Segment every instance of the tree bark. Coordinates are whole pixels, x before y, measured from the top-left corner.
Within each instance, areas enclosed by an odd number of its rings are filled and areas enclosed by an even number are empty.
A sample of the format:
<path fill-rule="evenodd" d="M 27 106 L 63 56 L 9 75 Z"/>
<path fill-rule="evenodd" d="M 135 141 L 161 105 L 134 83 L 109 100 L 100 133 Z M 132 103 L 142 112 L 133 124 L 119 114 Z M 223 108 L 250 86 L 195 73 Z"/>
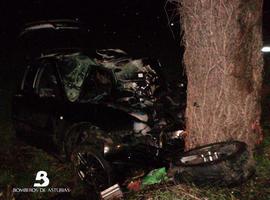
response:
<path fill-rule="evenodd" d="M 200 145 L 214 142 L 230 140 L 234 139 L 246 142 L 252 149 L 258 140 L 261 133 L 260 129 L 261 101 L 260 93 L 262 80 L 263 60 L 261 53 L 262 41 L 262 8 L 263 0 L 180 0 L 180 11 L 182 30 L 184 31 L 183 44 L 185 46 L 184 61 L 188 80 L 186 118 L 187 132 L 186 145 L 187 149 Z"/>

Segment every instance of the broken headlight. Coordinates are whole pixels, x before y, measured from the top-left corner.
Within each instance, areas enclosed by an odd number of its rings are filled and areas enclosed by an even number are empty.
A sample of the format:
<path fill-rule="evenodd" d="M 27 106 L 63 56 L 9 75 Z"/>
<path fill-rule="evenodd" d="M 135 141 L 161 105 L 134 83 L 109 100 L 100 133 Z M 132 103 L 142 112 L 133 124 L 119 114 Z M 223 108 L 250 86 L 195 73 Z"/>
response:
<path fill-rule="evenodd" d="M 103 153 L 106 154 L 120 150 L 123 146 L 124 145 L 118 144 L 113 144 L 115 145 L 111 144 L 104 144 L 104 149 Z"/>
<path fill-rule="evenodd" d="M 169 148 L 175 146 L 181 147 L 184 140 L 183 141 L 184 135 L 184 130 L 174 130 L 176 131 L 163 132 L 160 136 L 160 140 L 159 146 L 162 148 Z"/>
<path fill-rule="evenodd" d="M 169 132 L 167 133 L 167 137 L 170 139 L 179 139 L 183 138 L 184 134 L 184 130 L 177 130 L 175 131 Z"/>

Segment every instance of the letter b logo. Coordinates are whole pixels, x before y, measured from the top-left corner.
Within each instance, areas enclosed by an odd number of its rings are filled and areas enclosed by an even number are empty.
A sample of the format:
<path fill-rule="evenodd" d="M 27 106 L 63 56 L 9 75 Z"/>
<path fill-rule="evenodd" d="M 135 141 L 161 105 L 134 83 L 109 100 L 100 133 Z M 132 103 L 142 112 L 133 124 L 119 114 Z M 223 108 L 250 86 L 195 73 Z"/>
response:
<path fill-rule="evenodd" d="M 42 183 L 34 183 L 34 187 L 45 187 L 49 185 L 49 180 L 47 176 L 47 172 L 43 171 L 38 171 L 36 177 L 35 181 L 36 180 L 38 181 L 42 180 L 44 182 Z"/>

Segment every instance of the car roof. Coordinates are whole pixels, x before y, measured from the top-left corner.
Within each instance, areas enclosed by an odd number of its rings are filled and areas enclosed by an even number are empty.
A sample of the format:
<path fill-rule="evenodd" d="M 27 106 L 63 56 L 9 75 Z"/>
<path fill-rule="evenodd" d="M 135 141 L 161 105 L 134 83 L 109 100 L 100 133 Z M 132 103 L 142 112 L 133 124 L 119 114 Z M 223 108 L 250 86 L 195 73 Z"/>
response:
<path fill-rule="evenodd" d="M 19 35 L 19 37 L 21 37 L 30 32 L 36 31 L 39 30 L 50 30 L 48 29 L 55 30 L 78 30 L 83 29 L 83 23 L 78 21 L 79 20 L 65 19 L 56 19 L 52 20 L 45 20 L 30 22 L 25 24 L 22 30 Z"/>
<path fill-rule="evenodd" d="M 70 19 L 55 19 L 51 20 L 46 20 L 30 22 L 25 24 L 22 29 L 18 36 L 17 41 L 17 45 L 20 53 L 24 58 L 31 59 L 39 57 L 43 54 L 50 54 L 54 52 L 68 52 L 72 49 L 87 49 L 91 47 L 92 41 L 92 35 L 90 30 L 87 25 L 82 22 L 78 20 Z"/>

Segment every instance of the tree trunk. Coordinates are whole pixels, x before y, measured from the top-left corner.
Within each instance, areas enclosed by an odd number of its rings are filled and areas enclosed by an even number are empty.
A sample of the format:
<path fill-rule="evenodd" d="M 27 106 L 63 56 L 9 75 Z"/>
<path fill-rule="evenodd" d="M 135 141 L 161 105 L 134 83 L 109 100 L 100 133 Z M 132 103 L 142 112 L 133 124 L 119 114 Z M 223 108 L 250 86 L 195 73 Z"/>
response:
<path fill-rule="evenodd" d="M 182 29 L 184 31 L 183 42 L 185 47 L 184 62 L 188 80 L 187 99 L 186 118 L 187 132 L 186 145 L 187 149 L 200 145 L 214 142 L 230 140 L 234 139 L 246 142 L 252 149 L 257 141 L 261 133 L 260 128 L 261 103 L 260 94 L 262 79 L 263 61 L 261 53 L 262 41 L 262 8 L 263 0 L 180 0 L 180 10 Z"/>

